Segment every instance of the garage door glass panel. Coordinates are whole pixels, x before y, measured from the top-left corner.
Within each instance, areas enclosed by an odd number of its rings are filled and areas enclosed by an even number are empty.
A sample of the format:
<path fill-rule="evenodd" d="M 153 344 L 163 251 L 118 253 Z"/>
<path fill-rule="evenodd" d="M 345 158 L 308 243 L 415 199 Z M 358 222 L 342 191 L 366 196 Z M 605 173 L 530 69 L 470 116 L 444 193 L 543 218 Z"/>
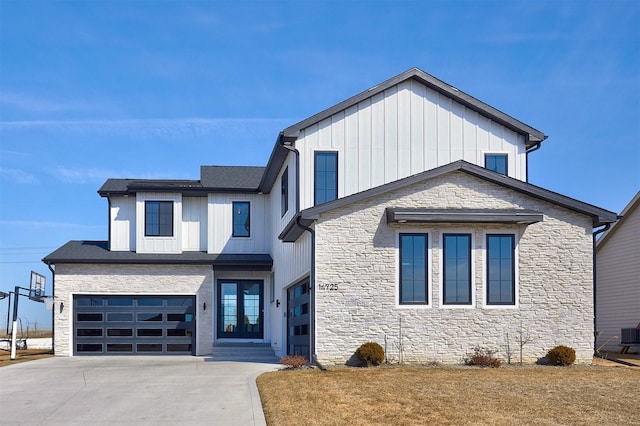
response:
<path fill-rule="evenodd" d="M 162 344 L 137 344 L 137 351 L 140 352 L 161 352 L 162 350 Z"/>
<path fill-rule="evenodd" d="M 137 336 L 140 337 L 153 337 L 162 336 L 163 334 L 163 330 L 161 329 L 138 329 L 137 332 Z"/>
<path fill-rule="evenodd" d="M 77 316 L 77 321 L 82 322 L 101 322 L 103 317 L 104 316 L 100 313 L 78 313 Z"/>
<path fill-rule="evenodd" d="M 138 306 L 162 306 L 163 304 L 163 299 L 161 298 L 146 298 L 144 299 L 138 299 Z"/>
<path fill-rule="evenodd" d="M 167 344 L 167 351 L 170 352 L 182 352 L 191 351 L 191 344 Z"/>
<path fill-rule="evenodd" d="M 79 297 L 77 298 L 76 299 L 76 306 L 102 306 L 103 304 L 103 298 L 97 297 Z"/>
<path fill-rule="evenodd" d="M 80 328 L 76 329 L 76 336 L 89 337 L 97 337 L 102 336 L 103 332 L 102 328 L 96 329 L 83 329 Z"/>
<path fill-rule="evenodd" d="M 133 329 L 127 328 L 129 329 L 114 329 L 112 328 L 107 330 L 107 336 L 118 337 L 129 337 L 133 336 Z"/>
<path fill-rule="evenodd" d="M 133 350 L 133 345 L 131 344 L 107 344 L 107 352 L 132 352 Z"/>
<path fill-rule="evenodd" d="M 102 344 L 77 344 L 77 352 L 102 352 Z"/>
<path fill-rule="evenodd" d="M 108 306 L 133 306 L 133 298 L 127 297 L 113 297 L 111 298 L 107 298 L 107 302 Z"/>
<path fill-rule="evenodd" d="M 107 321 L 112 322 L 133 322 L 133 313 L 107 313 Z"/>
<path fill-rule="evenodd" d="M 189 298 L 185 298 L 177 297 L 176 298 L 172 298 L 167 300 L 167 305 L 170 306 L 193 306 L 193 299 Z"/>
<path fill-rule="evenodd" d="M 137 317 L 137 321 L 153 322 L 162 321 L 162 314 L 160 313 L 139 313 Z"/>

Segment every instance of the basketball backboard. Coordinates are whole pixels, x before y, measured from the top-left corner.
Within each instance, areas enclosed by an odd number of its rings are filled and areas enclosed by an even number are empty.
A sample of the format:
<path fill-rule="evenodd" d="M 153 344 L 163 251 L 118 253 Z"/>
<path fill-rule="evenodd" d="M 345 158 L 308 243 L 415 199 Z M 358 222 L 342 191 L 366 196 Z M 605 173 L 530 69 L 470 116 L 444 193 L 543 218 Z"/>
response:
<path fill-rule="evenodd" d="M 44 302 L 46 277 L 38 273 L 31 271 L 31 276 L 29 294 L 29 299 L 39 302 Z"/>

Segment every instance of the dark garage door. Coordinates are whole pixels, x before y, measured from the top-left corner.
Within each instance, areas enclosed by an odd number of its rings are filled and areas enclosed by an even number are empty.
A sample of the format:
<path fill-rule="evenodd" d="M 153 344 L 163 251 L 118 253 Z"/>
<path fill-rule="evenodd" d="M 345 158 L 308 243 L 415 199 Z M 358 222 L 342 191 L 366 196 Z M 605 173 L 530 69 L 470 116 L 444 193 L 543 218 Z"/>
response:
<path fill-rule="evenodd" d="M 287 323 L 288 329 L 287 354 L 290 355 L 296 354 L 305 356 L 310 360 L 309 339 L 309 280 L 297 284 L 288 289 L 287 296 Z"/>
<path fill-rule="evenodd" d="M 161 354 L 195 354 L 195 296 L 114 296 L 76 295 L 74 299 L 74 347 L 73 351 L 75 355 L 98 355 L 102 354 L 121 355 L 142 354 L 146 355 Z"/>

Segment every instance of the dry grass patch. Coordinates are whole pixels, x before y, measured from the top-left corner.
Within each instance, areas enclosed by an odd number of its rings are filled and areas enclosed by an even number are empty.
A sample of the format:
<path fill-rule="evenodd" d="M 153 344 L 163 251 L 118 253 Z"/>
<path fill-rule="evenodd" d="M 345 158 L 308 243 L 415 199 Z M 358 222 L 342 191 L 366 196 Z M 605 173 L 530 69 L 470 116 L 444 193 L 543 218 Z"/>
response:
<path fill-rule="evenodd" d="M 28 330 L 18 330 L 18 338 L 52 338 L 52 330 L 43 329 L 33 330 Z M 6 330 L 0 331 L 0 339 L 11 339 L 11 332 L 7 333 Z"/>
<path fill-rule="evenodd" d="M 640 369 L 593 367 L 552 367 L 491 369 L 461 368 L 395 368 L 382 367 L 368 369 L 342 368 L 325 371 L 311 369 L 280 371 L 262 374 L 257 381 L 268 425 L 389 425 L 413 425 L 436 424 L 445 425 L 478 424 L 506 425 L 521 424 L 533 425 L 564 424 L 623 424 L 637 420 L 640 395 Z"/>
<path fill-rule="evenodd" d="M 0 367 L 17 363 L 23 362 L 30 361 L 43 358 L 52 357 L 53 355 L 51 349 L 30 349 L 26 350 L 16 350 L 16 360 L 10 360 L 10 351 L 0 350 Z"/>

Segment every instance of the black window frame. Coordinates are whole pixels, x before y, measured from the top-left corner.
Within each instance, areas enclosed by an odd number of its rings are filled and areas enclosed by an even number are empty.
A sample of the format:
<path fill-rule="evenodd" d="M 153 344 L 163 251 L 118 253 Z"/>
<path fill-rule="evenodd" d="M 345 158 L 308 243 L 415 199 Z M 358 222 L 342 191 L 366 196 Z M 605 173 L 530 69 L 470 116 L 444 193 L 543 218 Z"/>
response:
<path fill-rule="evenodd" d="M 145 237 L 174 237 L 174 201 L 162 200 L 145 200 L 145 221 L 144 225 L 145 231 Z M 154 204 L 158 206 L 155 212 L 150 210 L 150 205 Z M 168 221 L 165 215 L 169 214 Z M 156 217 L 150 217 L 150 215 L 154 215 Z M 167 206 L 171 206 L 168 209 Z"/>
<path fill-rule="evenodd" d="M 502 153 L 485 153 L 485 168 L 487 169 L 506 176 L 508 175 L 508 154 Z M 493 167 L 489 167 L 489 159 L 497 160 L 499 158 L 504 159 L 504 172 L 497 170 L 497 167 L 494 165 Z"/>
<path fill-rule="evenodd" d="M 251 235 L 251 203 L 248 201 L 232 201 L 232 237 L 241 238 L 249 238 Z M 239 205 L 247 205 L 247 216 L 243 225 L 238 224 L 236 221 L 238 219 L 238 215 L 236 215 L 236 210 Z M 246 232 L 238 233 L 237 234 L 236 229 L 240 226 L 242 226 Z"/>
<path fill-rule="evenodd" d="M 473 306 L 473 275 L 472 260 L 473 256 L 472 247 L 472 234 L 468 233 L 444 233 L 442 237 L 442 245 L 443 243 L 442 254 L 443 263 L 442 270 L 443 275 L 442 282 L 442 301 L 443 305 L 456 306 Z M 447 237 L 466 237 L 468 238 L 466 254 L 468 254 L 467 263 L 467 268 L 468 278 L 467 282 L 468 296 L 468 301 L 461 302 L 457 301 L 448 301 L 447 292 L 447 273 L 448 269 L 447 254 Z M 456 243 L 456 250 L 458 247 Z"/>
<path fill-rule="evenodd" d="M 398 302 L 402 305 L 429 305 L 429 260 L 428 233 L 400 233 L 398 242 L 399 250 L 399 254 L 398 258 L 399 264 L 399 297 Z M 405 300 L 405 295 L 403 292 L 405 281 L 403 264 L 405 259 L 403 255 L 403 237 L 419 237 L 424 238 L 424 294 L 425 296 L 424 301 Z M 416 269 L 414 265 L 412 269 Z"/>
<path fill-rule="evenodd" d="M 516 280 L 515 261 L 516 239 L 514 234 L 487 234 L 486 237 L 486 294 L 486 306 L 516 306 Z M 491 257 L 490 248 L 491 246 L 489 240 L 491 238 L 509 238 L 511 242 L 510 255 L 510 278 L 511 300 L 506 302 L 498 301 L 500 302 L 492 302 L 491 295 L 492 284 L 491 273 Z"/>
<path fill-rule="evenodd" d="M 338 198 L 338 151 L 314 151 L 314 205 L 317 205 L 332 201 Z M 335 188 L 319 188 L 319 182 L 324 181 L 326 184 L 326 175 L 330 172 L 326 170 L 320 170 L 318 166 L 318 161 L 321 156 L 329 156 L 334 157 L 332 162 L 335 162 L 335 169 L 333 172 L 335 175 L 334 180 L 335 184 Z M 330 190 L 332 191 L 332 197 L 326 197 L 326 192 Z M 325 196 L 320 199 L 319 195 L 320 190 Z M 323 179 L 319 179 L 322 173 Z"/>
<path fill-rule="evenodd" d="M 289 208 L 289 184 L 288 167 L 286 167 L 281 177 L 281 217 L 283 217 L 287 212 Z"/>

